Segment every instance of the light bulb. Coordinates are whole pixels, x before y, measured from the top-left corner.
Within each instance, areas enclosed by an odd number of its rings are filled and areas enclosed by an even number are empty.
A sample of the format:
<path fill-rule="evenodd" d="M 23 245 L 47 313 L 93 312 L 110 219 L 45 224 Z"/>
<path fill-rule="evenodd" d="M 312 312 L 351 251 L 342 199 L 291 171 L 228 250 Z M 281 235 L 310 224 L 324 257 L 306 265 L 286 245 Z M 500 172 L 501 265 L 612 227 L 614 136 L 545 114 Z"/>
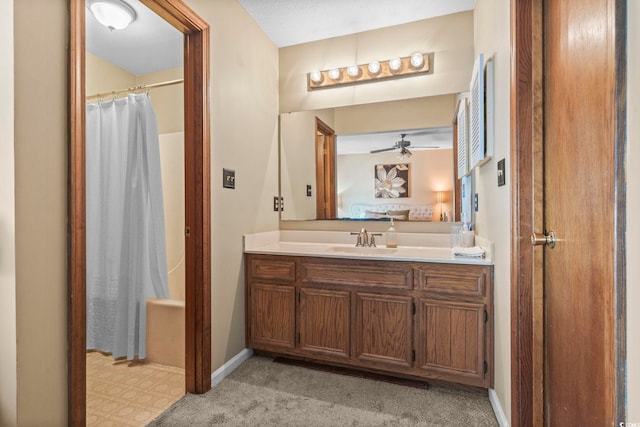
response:
<path fill-rule="evenodd" d="M 315 83 L 319 83 L 322 79 L 322 73 L 319 71 L 314 71 L 310 73 L 310 77 L 311 81 Z"/>
<path fill-rule="evenodd" d="M 358 66 L 359 65 L 352 65 L 347 68 L 347 72 L 349 76 L 353 77 L 357 77 L 359 74 L 360 70 Z"/>
<path fill-rule="evenodd" d="M 397 71 L 401 68 L 402 62 L 400 58 L 398 57 L 397 57 L 389 60 L 389 68 L 393 71 Z"/>
<path fill-rule="evenodd" d="M 380 72 L 380 68 L 381 68 L 380 64 L 378 61 L 374 61 L 368 64 L 368 66 L 369 74 L 370 72 L 373 76 L 374 75 Z"/>
<path fill-rule="evenodd" d="M 101 0 L 92 2 L 88 7 L 98 22 L 111 30 L 121 30 L 127 27 L 136 17 L 135 10 L 130 6 L 122 1 L 112 0 Z"/>
<path fill-rule="evenodd" d="M 334 80 L 338 80 L 340 77 L 340 69 L 336 68 L 329 70 L 329 77 Z"/>
<path fill-rule="evenodd" d="M 423 54 L 419 53 L 413 53 L 411 57 L 410 62 L 413 68 L 420 68 L 423 66 L 424 62 L 424 58 Z"/>

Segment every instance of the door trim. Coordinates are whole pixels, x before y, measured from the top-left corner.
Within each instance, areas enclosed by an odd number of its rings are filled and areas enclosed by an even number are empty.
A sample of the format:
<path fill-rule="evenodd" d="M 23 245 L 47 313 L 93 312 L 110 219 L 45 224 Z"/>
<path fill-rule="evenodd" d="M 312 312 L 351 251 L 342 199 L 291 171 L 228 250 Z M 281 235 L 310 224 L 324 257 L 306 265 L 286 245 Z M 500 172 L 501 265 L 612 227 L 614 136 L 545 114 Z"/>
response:
<path fill-rule="evenodd" d="M 316 219 L 334 219 L 336 216 L 336 191 L 335 184 L 336 180 L 335 157 L 335 132 L 332 128 L 317 117 L 315 117 L 314 137 L 316 157 Z M 318 133 L 324 136 L 322 147 L 318 142 Z M 331 172 L 327 175 L 327 167 Z"/>
<path fill-rule="evenodd" d="M 529 241 L 530 233 L 543 229 L 542 192 L 542 142 L 543 128 L 542 77 L 542 42 L 543 38 L 542 15 L 543 0 L 511 0 L 511 170 L 512 182 L 511 283 L 511 397 L 512 405 L 511 422 L 513 426 L 544 425 L 543 365 L 544 345 L 542 251 L 534 251 Z M 625 247 L 626 210 L 625 157 L 626 133 L 626 0 L 614 0 L 616 57 L 615 130 L 615 182 L 614 219 L 615 223 L 614 288 L 615 305 L 613 316 L 616 348 L 614 361 L 616 376 L 615 413 L 619 420 L 624 420 L 626 397 L 625 383 L 626 339 L 626 270 Z"/>
<path fill-rule="evenodd" d="M 140 0 L 148 7 L 184 34 L 184 75 L 185 125 L 185 222 L 190 228 L 190 237 L 185 240 L 186 262 L 186 299 L 185 372 L 186 392 L 203 393 L 211 388 L 211 303 L 210 172 L 209 83 L 209 25 L 180 0 Z M 68 216 L 68 247 L 68 402 L 69 426 L 84 426 L 86 421 L 86 232 L 85 190 L 85 0 L 70 0 L 69 113 L 69 134 Z"/>

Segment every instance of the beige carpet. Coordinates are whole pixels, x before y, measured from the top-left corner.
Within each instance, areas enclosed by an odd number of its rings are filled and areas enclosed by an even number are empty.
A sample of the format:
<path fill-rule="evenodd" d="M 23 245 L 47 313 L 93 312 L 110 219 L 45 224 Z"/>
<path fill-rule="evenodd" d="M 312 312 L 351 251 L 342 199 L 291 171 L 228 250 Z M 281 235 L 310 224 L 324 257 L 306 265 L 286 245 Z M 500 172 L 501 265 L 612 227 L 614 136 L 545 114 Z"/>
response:
<path fill-rule="evenodd" d="M 486 394 L 460 391 L 436 387 L 425 390 L 366 379 L 274 363 L 268 358 L 253 356 L 206 395 L 186 395 L 148 425 L 154 427 L 173 426 L 307 426 L 312 427 L 367 426 L 498 426 Z"/>

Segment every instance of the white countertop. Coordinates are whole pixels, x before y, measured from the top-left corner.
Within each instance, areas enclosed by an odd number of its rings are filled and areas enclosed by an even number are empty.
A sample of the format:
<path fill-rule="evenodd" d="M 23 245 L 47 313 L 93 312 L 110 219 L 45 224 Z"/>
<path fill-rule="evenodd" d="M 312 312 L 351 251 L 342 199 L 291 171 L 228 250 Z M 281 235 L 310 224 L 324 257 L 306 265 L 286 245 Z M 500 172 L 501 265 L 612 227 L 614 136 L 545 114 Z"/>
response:
<path fill-rule="evenodd" d="M 280 230 L 276 231 L 244 235 L 244 252 L 249 253 L 340 258 L 425 262 L 492 265 L 492 243 L 476 236 L 476 244 L 485 250 L 485 258 L 453 257 L 450 245 L 450 236 L 446 234 L 420 233 L 398 233 L 399 246 L 395 248 L 385 248 L 385 236 L 376 236 L 378 247 L 355 247 L 355 237 L 346 232 Z"/>

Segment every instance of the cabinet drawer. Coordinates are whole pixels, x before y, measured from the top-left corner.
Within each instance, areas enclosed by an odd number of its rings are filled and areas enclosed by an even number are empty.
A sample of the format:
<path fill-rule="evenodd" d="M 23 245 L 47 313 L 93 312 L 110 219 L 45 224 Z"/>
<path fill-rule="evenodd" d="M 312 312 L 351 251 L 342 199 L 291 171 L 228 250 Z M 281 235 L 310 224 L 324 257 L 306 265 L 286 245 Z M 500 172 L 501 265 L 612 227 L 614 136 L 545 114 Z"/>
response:
<path fill-rule="evenodd" d="M 452 265 L 434 264 L 433 266 L 427 267 L 418 267 L 416 274 L 417 288 L 422 291 L 439 294 L 469 296 L 484 297 L 486 292 L 486 282 L 489 271 L 488 267 L 482 266 L 462 265 L 458 264 Z"/>
<path fill-rule="evenodd" d="M 295 282 L 295 260 L 290 258 L 282 257 L 255 257 L 251 256 L 247 259 L 249 264 L 248 271 L 251 280 L 272 282 L 289 284 Z"/>
<path fill-rule="evenodd" d="M 302 261 L 300 265 L 301 271 L 302 283 L 326 284 L 356 286 L 373 286 L 379 288 L 402 289 L 412 289 L 413 273 L 411 268 L 400 263 L 363 261 L 357 260 L 337 260 L 333 259 L 329 262 L 317 259 L 312 261 Z"/>

